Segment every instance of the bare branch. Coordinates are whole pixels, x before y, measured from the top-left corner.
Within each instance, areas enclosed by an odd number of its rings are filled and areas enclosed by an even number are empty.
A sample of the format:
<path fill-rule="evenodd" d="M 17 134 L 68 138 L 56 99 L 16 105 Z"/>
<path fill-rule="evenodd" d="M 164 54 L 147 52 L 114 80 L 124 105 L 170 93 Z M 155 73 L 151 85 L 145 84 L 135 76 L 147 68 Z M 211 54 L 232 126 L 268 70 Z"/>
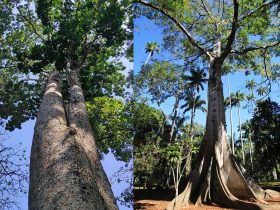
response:
<path fill-rule="evenodd" d="M 192 45 L 198 49 L 201 53 L 205 55 L 209 58 L 211 57 L 211 54 L 205 49 L 197 43 L 197 42 L 185 27 L 175 18 L 159 7 L 151 4 L 149 2 L 142 0 L 134 0 L 134 3 L 139 3 L 145 6 L 149 7 L 158 11 L 167 17 L 185 34 Z"/>
<path fill-rule="evenodd" d="M 280 43 L 280 41 L 277 42 L 269 45 L 264 46 L 254 47 L 249 47 L 242 50 L 231 50 L 230 54 L 231 53 L 242 55 L 245 54 L 249 52 L 263 49 L 266 50 L 266 49 L 274 47 L 279 45 Z"/>

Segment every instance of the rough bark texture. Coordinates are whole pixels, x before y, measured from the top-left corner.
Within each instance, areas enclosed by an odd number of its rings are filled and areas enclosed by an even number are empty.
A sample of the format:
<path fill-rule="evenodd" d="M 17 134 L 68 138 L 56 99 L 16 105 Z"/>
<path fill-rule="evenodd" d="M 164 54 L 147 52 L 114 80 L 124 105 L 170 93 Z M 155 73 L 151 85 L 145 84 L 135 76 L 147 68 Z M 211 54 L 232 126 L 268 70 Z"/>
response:
<path fill-rule="evenodd" d="M 221 73 L 222 65 L 217 58 L 210 61 L 208 88 L 208 109 L 206 125 L 206 132 L 199 153 L 196 167 L 192 172 L 191 177 L 184 191 L 179 196 L 177 200 L 179 205 L 177 206 L 185 206 L 189 203 L 199 204 L 204 203 L 215 203 L 227 207 L 242 209 L 250 209 L 254 210 L 261 209 L 257 204 L 241 201 L 246 200 L 264 198 L 264 192 L 260 189 L 256 187 L 255 189 L 251 188 L 236 163 L 227 144 L 226 139 L 225 116 L 223 90 L 221 78 Z M 174 209 L 175 198 L 170 204 L 167 209 Z"/>
<path fill-rule="evenodd" d="M 102 210 L 117 210 L 118 208 L 112 193 L 109 182 L 100 163 L 94 140 L 86 111 L 83 94 L 76 74 L 71 78 L 70 91 L 70 102 L 66 110 L 59 87 L 59 75 L 56 71 L 50 77 L 37 118 L 34 135 L 31 154 L 30 173 L 29 206 L 29 210 L 43 210 L 64 209 L 75 210 L 79 209 Z"/>

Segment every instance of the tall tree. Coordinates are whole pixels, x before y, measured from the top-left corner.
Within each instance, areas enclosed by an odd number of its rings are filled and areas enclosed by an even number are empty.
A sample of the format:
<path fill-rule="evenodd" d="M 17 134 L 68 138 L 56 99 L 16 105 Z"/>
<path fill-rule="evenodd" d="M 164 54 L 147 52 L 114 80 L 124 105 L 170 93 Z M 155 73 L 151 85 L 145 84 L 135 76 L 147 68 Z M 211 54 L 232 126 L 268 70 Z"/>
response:
<path fill-rule="evenodd" d="M 206 111 L 206 110 L 202 108 L 202 105 L 206 103 L 200 99 L 200 96 L 196 96 L 198 95 L 200 90 L 204 90 L 203 83 L 207 82 L 206 75 L 206 74 L 203 69 L 199 69 L 197 70 L 191 69 L 190 71 L 191 75 L 184 76 L 183 78 L 186 80 L 187 84 L 187 89 L 189 88 L 193 90 L 192 93 L 193 93 L 191 97 L 188 97 L 187 95 L 187 102 L 188 103 L 192 106 L 189 106 L 189 108 L 191 107 L 191 119 L 190 136 L 191 140 L 193 139 L 193 135 L 194 121 L 195 113 L 196 109 L 200 109 L 204 111 Z M 189 111 L 188 107 L 187 109 L 185 109 L 185 111 Z M 187 104 L 184 105 L 187 107 Z"/>
<path fill-rule="evenodd" d="M 259 154 L 258 162 L 261 163 L 261 168 L 263 172 L 272 171 L 277 171 L 277 165 L 280 161 L 279 150 L 280 146 L 279 141 L 279 136 L 280 114 L 280 108 L 279 104 L 269 99 L 265 100 L 266 101 L 261 101 L 257 104 L 257 108 L 255 110 L 252 120 L 251 119 L 253 133 L 252 137 L 254 140 L 254 146 L 255 154 Z M 274 178 L 278 179 L 276 173 Z"/>
<path fill-rule="evenodd" d="M 229 95 L 226 99 L 226 104 L 229 105 L 230 109 L 230 119 L 231 135 L 231 147 L 233 155 L 235 153 L 234 144 L 234 139 L 233 128 L 232 113 L 232 97 L 230 89 L 230 86 L 229 77 L 227 77 L 228 83 L 228 95 Z"/>
<path fill-rule="evenodd" d="M 186 104 L 182 105 L 181 108 L 185 108 L 184 113 L 188 111 L 191 111 L 191 118 L 189 134 L 190 135 L 190 139 L 192 142 L 194 135 L 194 121 L 196 113 L 196 110 L 202 110 L 200 111 L 205 112 L 207 111 L 205 107 L 203 106 L 207 103 L 205 101 L 200 99 L 200 96 L 196 96 L 196 98 L 192 98 L 192 97 L 193 96 L 189 97 L 188 96 Z"/>
<path fill-rule="evenodd" d="M 245 165 L 245 159 L 244 144 L 242 136 L 242 128 L 240 111 L 241 107 L 241 102 L 245 99 L 245 95 L 239 91 L 237 91 L 234 97 L 235 102 L 238 109 L 238 114 L 239 126 L 240 138 L 242 153 L 243 164 Z"/>
<path fill-rule="evenodd" d="M 39 1 L 29 1 L 15 2 L 16 19 L 9 29 L 5 32 L 5 49 L 10 49 L 12 57 L 5 63 L 11 63 L 18 67 L 6 72 L 17 70 L 24 76 L 24 80 L 18 78 L 21 82 L 16 83 L 16 89 L 22 91 L 20 84 L 29 87 L 31 83 L 24 81 L 30 75 L 36 80 L 32 84 L 37 87 L 37 92 L 26 91 L 28 100 L 34 101 L 34 105 L 22 100 L 22 95 L 18 90 L 17 97 L 6 96 L 1 98 L 1 104 L 4 108 L 3 117 L 11 128 L 20 127 L 21 123 L 35 116 L 38 111 L 31 153 L 29 199 L 29 209 L 63 209 L 67 208 L 76 209 L 118 209 L 107 178 L 102 168 L 86 110 L 85 101 L 97 96 L 119 94 L 123 92 L 124 78 L 121 72 L 124 68 L 119 62 L 119 58 L 124 55 L 122 48 L 131 37 L 130 20 L 129 1 L 89 1 L 55 1 L 41 0 Z M 19 115 L 16 109 L 18 105 L 21 109 L 24 115 Z M 39 94 L 43 89 L 43 98 Z M 13 107 L 12 112 L 6 112 Z M 44 78 L 47 83 L 43 86 Z M 10 84 L 15 84 L 12 79 Z"/>
<path fill-rule="evenodd" d="M 241 125 L 242 130 L 246 131 L 245 132 L 245 137 L 248 139 L 249 143 L 249 152 L 250 160 L 251 168 L 253 171 L 253 149 L 252 134 L 253 133 L 251 121 L 247 120 Z"/>
<path fill-rule="evenodd" d="M 172 121 L 171 124 L 171 128 L 169 134 L 169 143 L 173 140 L 176 122 L 178 119 L 178 114 L 179 106 L 184 90 L 183 84 L 182 73 L 179 66 L 171 63 L 167 61 L 155 61 L 154 63 L 147 65 L 144 69 L 143 67 L 136 77 L 136 86 L 144 92 L 148 93 L 151 101 L 156 103 L 159 107 L 162 112 L 163 117 L 163 121 L 162 125 L 161 134 L 162 136 L 164 133 L 164 127 L 170 117 Z M 166 115 L 162 108 L 162 104 L 172 97 L 174 101 L 171 114 Z"/>
<path fill-rule="evenodd" d="M 280 43 L 278 39 L 279 35 L 279 22 L 276 23 L 279 1 L 248 1 L 244 0 L 222 1 L 171 1 L 153 0 L 149 1 L 141 0 L 135 0 L 135 2 L 152 9 L 152 12 L 148 13 L 148 17 L 156 19 L 156 23 L 168 28 L 176 43 L 180 43 L 174 48 L 188 47 L 188 56 L 185 60 L 196 59 L 202 56 L 201 60 L 208 64 L 209 77 L 208 82 L 208 109 L 206 123 L 206 131 L 203 143 L 201 147 L 197 165 L 192 172 L 192 175 L 184 191 L 179 197 L 178 201 L 182 204 L 192 203 L 213 202 L 225 206 L 246 209 L 261 209 L 257 204 L 244 202 L 242 199 L 255 199 L 264 197 L 264 193 L 260 188 L 256 189 L 249 186 L 234 160 L 231 153 L 228 149 L 226 143 L 225 116 L 223 90 L 221 78 L 226 69 L 232 69 L 234 65 L 244 68 L 246 65 L 249 69 L 252 63 L 257 62 L 257 58 L 261 56 L 261 51 L 269 49 L 269 53 L 273 54 L 274 50 Z M 169 205 L 168 209 L 173 209 L 174 201 Z M 253 37 L 261 37 L 261 39 L 256 39 Z M 239 182 L 238 186 L 234 183 Z M 142 10 L 142 14 L 146 12 Z"/>
<path fill-rule="evenodd" d="M 232 153 L 235 154 L 235 143 L 234 136 L 233 127 L 232 112 L 233 107 L 236 106 L 235 100 L 234 99 L 235 95 L 234 93 L 230 93 L 230 95 L 226 98 L 225 99 L 225 105 L 226 109 L 228 106 L 230 109 L 230 118 L 231 134 L 231 145 Z"/>
<path fill-rule="evenodd" d="M 148 56 L 146 60 L 144 65 L 146 65 L 148 62 L 151 56 L 154 56 L 152 55 L 156 52 L 159 53 L 159 47 L 157 43 L 158 42 L 147 42 L 145 49 L 145 52 L 148 53 Z"/>

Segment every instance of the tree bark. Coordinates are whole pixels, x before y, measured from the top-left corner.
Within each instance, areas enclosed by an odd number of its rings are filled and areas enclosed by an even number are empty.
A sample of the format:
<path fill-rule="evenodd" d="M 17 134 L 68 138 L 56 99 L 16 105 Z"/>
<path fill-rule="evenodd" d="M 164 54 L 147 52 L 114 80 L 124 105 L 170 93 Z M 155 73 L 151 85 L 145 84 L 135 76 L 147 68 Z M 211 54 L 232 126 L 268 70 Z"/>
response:
<path fill-rule="evenodd" d="M 148 62 L 150 57 L 151 57 L 152 51 L 150 51 L 144 65 L 145 67 Z"/>
<path fill-rule="evenodd" d="M 174 113 L 172 123 L 170 132 L 169 137 L 170 135 L 169 142 L 170 143 L 172 143 L 173 142 L 173 138 L 175 129 L 176 120 L 178 112 L 179 104 L 179 98 L 177 95 L 176 98 L 174 106 Z"/>
<path fill-rule="evenodd" d="M 241 122 L 240 107 L 240 102 L 238 102 L 238 115 L 239 123 L 240 137 L 241 145 L 242 155 L 243 163 L 245 166 L 245 158 L 244 145 L 242 135 Z"/>
<path fill-rule="evenodd" d="M 245 209 L 250 209 L 254 210 L 261 209 L 257 204 L 242 201 L 241 199 L 247 200 L 252 199 L 264 198 L 264 192 L 261 190 L 251 188 L 234 160 L 231 152 L 227 145 L 226 138 L 225 116 L 223 90 L 221 78 L 222 68 L 222 64 L 217 57 L 210 59 L 208 87 L 208 110 L 206 124 L 206 132 L 198 156 L 196 167 L 192 170 L 190 179 L 184 191 L 179 196 L 177 200 L 180 205 L 184 206 L 190 203 L 196 204 L 207 203 L 215 203 L 227 207 Z M 167 208 L 169 210 L 174 208 L 174 199 Z"/>
<path fill-rule="evenodd" d="M 232 113 L 232 108 L 231 93 L 230 88 L 229 77 L 227 77 L 228 83 L 228 89 L 230 108 L 230 118 L 231 134 L 231 145 L 232 153 L 235 154 L 234 138 L 233 129 Z"/>
<path fill-rule="evenodd" d="M 253 166 L 253 149 L 251 137 L 251 132 L 249 129 L 249 135 L 248 133 L 249 137 L 249 142 L 250 148 L 249 153 L 250 151 L 250 158 L 251 166 L 252 172 L 254 167 Z"/>
<path fill-rule="evenodd" d="M 35 127 L 31 153 L 30 174 L 29 201 L 29 210 L 42 210 L 67 209 L 114 210 L 118 209 L 110 187 L 110 184 L 105 174 L 100 162 L 88 118 L 84 101 L 83 93 L 76 72 L 72 71 L 70 80 L 70 100 L 66 109 L 59 86 L 59 75 L 57 71 L 51 75 L 41 104 L 39 110 Z"/>
<path fill-rule="evenodd" d="M 190 138 L 191 142 L 193 141 L 194 133 L 194 123 L 195 113 L 195 109 L 196 103 L 195 105 L 196 95 L 196 90 L 195 90 L 194 89 L 193 101 L 191 115 L 190 131 Z M 195 88 L 196 89 L 196 86 Z"/>

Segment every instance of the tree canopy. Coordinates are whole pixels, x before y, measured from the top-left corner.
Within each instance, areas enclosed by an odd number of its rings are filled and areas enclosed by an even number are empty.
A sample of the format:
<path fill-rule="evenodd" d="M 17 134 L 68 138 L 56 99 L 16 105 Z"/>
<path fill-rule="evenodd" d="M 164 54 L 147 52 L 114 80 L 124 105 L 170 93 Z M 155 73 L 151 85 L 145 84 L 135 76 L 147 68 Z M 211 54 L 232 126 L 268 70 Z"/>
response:
<path fill-rule="evenodd" d="M 258 161 L 261 165 L 262 171 L 267 172 L 268 170 L 270 171 L 277 166 L 280 162 L 279 150 L 280 148 L 279 134 L 280 124 L 280 108 L 279 104 L 269 99 L 258 102 L 257 107 L 255 110 L 253 117 L 251 121 L 253 134 L 252 136 L 252 140 L 255 146 L 254 148 L 254 152 L 258 157 Z"/>
<path fill-rule="evenodd" d="M 126 81 L 125 75 L 122 73 L 125 69 L 120 58 L 132 56 L 126 53 L 131 44 L 131 24 L 129 1 L 97 1 L 93 0 L 81 1 L 53 1 L 42 0 L 38 1 L 22 1 L 10 3 L 2 2 L 1 7 L 5 8 L 0 15 L 6 21 L 1 24 L 1 63 L 1 79 L 2 77 L 0 102 L 1 110 L 0 116 L 7 130 L 13 130 L 21 127 L 21 123 L 35 117 L 37 112 L 46 79 L 52 71 L 57 70 L 64 74 L 63 91 L 66 102 L 68 93 L 65 74 L 67 61 L 71 61 L 71 68 L 79 69 L 81 82 L 86 100 L 101 96 L 123 95 Z"/>

